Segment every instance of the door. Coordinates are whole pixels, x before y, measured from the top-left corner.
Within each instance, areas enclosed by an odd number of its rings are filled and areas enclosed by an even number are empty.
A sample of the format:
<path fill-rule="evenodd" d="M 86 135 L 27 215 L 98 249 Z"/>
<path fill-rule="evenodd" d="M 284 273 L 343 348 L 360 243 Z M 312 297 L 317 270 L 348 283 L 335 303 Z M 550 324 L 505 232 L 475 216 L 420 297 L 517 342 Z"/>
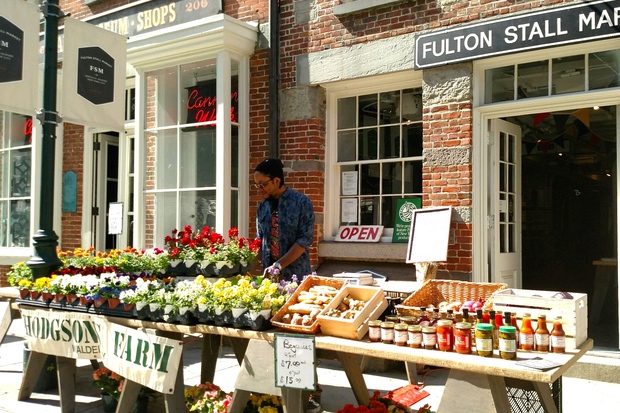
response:
<path fill-rule="evenodd" d="M 488 220 L 491 280 L 500 283 L 506 283 L 509 288 L 522 288 L 521 245 L 521 130 L 519 126 L 499 119 L 491 120 L 488 151 L 489 155 L 489 215 Z"/>
<path fill-rule="evenodd" d="M 117 235 L 108 234 L 108 207 L 110 202 L 117 202 L 119 194 L 119 137 L 112 134 L 94 134 L 93 179 L 93 186 L 92 231 L 93 237 L 92 244 L 97 251 L 108 251 L 112 249 L 118 248 L 118 244 Z"/>

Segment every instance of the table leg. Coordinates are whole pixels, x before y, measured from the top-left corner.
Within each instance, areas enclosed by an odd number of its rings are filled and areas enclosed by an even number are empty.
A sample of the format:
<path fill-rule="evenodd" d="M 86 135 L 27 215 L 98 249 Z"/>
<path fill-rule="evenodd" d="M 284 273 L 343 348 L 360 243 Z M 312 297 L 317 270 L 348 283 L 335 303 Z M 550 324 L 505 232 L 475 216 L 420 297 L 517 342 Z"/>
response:
<path fill-rule="evenodd" d="M 218 358 L 221 345 L 221 335 L 203 334 L 203 339 L 201 355 L 201 383 L 209 382 L 213 382 Z"/>
<path fill-rule="evenodd" d="M 490 383 L 486 375 L 482 374 L 462 371 L 452 369 L 445 384 L 443 394 L 439 405 L 437 409 L 437 413 L 452 413 L 457 412 L 480 413 L 503 413 L 510 412 L 510 409 L 506 410 L 496 410 L 491 392 L 489 388 Z M 507 389 L 504 388 L 504 394 Z"/>
<path fill-rule="evenodd" d="M 497 412 L 509 412 L 511 409 L 509 401 L 507 392 L 506 383 L 504 377 L 497 376 L 493 376 L 489 375 L 488 377 L 489 386 L 495 407 Z"/>
<path fill-rule="evenodd" d="M 229 341 L 239 365 L 241 365 L 243 361 L 248 346 L 249 340 L 241 338 L 229 337 Z"/>
<path fill-rule="evenodd" d="M 306 413 L 309 397 L 311 393 L 297 389 L 282 388 L 281 390 L 283 403 L 283 413 Z"/>
<path fill-rule="evenodd" d="M 137 401 L 140 391 L 142 387 L 139 383 L 134 382 L 130 380 L 126 380 L 122 391 L 120 395 L 119 400 L 116 411 L 116 413 L 130 413 Z"/>
<path fill-rule="evenodd" d="M 418 380 L 419 380 L 417 372 L 417 364 L 415 363 L 409 362 L 405 362 L 405 366 L 408 380 L 410 384 L 418 384 Z"/>
<path fill-rule="evenodd" d="M 338 352 L 338 357 L 346 374 L 357 401 L 359 405 L 367 406 L 369 402 L 369 398 L 368 389 L 366 385 L 357 355 L 342 352 Z"/>
<path fill-rule="evenodd" d="M 174 413 L 187 412 L 187 408 L 185 405 L 184 390 L 183 367 L 183 359 L 181 358 L 177 372 L 175 383 L 174 393 L 170 394 L 165 394 L 164 398 L 166 410 L 167 413 Z M 117 412 L 120 413 L 126 413 L 124 412 Z"/>
<path fill-rule="evenodd" d="M 558 409 L 555 404 L 551 391 L 549 384 L 545 383 L 535 382 L 531 384 L 533 384 L 535 390 L 539 397 L 540 402 L 543 408 L 546 413 L 558 413 Z"/>
<path fill-rule="evenodd" d="M 48 356 L 47 354 L 39 353 L 34 351 L 30 351 L 27 364 L 22 377 L 22 381 L 18 395 L 18 401 L 26 400 L 30 398 L 39 376 L 40 376 L 45 366 L 45 362 Z"/>
<path fill-rule="evenodd" d="M 76 360 L 74 359 L 56 356 L 58 371 L 57 371 L 59 387 L 60 411 L 63 413 L 75 413 L 75 399 L 76 391 L 75 387 L 76 373 Z"/>
<path fill-rule="evenodd" d="M 228 413 L 242 413 L 250 398 L 251 392 L 246 390 L 240 389 L 235 389 L 230 406 L 229 405 Z"/>

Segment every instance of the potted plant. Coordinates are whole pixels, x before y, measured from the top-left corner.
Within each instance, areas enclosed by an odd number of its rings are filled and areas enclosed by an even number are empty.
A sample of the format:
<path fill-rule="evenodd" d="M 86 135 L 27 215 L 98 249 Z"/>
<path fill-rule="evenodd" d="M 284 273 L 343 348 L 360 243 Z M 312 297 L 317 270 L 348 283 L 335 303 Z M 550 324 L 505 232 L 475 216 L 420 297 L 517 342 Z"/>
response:
<path fill-rule="evenodd" d="M 280 397 L 272 395 L 252 393 L 242 413 L 282 413 L 283 411 L 282 401 Z"/>
<path fill-rule="evenodd" d="M 19 262 L 19 263 L 12 265 L 10 270 L 7 274 L 7 280 L 10 286 L 13 286 L 18 288 L 20 292 L 20 298 L 25 298 L 28 296 L 31 289 L 33 285 L 32 277 L 32 273 L 29 267 L 23 262 Z"/>
<path fill-rule="evenodd" d="M 206 413 L 226 413 L 232 401 L 232 393 L 226 393 L 218 386 L 212 383 L 206 382 L 184 390 L 186 408 L 191 412 Z"/>
<path fill-rule="evenodd" d="M 101 394 L 103 405 L 104 412 L 115 412 L 122 388 L 120 386 L 124 379 L 123 377 L 107 368 L 108 367 L 101 367 L 93 372 L 93 386 L 97 387 L 101 389 Z"/>

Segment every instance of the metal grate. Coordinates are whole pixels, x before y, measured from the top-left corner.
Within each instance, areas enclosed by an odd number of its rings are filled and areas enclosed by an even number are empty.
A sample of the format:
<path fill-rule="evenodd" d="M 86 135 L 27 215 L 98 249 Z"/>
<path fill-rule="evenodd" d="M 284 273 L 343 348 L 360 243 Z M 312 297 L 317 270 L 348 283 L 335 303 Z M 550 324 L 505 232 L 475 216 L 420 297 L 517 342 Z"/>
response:
<path fill-rule="evenodd" d="M 511 387 L 507 386 L 507 390 L 511 413 L 546 413 L 541 403 L 537 392 L 532 389 L 525 389 L 517 387 Z M 551 391 L 553 400 L 557 408 L 559 413 L 562 413 L 561 386 L 561 377 L 554 382 L 549 384 Z"/>

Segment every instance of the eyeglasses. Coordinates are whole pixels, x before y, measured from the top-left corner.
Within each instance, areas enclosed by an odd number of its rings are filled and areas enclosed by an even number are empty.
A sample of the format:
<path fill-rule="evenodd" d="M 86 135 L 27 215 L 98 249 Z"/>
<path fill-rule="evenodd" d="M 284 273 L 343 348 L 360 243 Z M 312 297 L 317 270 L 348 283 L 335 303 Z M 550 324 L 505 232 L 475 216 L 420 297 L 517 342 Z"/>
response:
<path fill-rule="evenodd" d="M 254 186 L 257 189 L 265 188 L 268 184 L 268 183 L 274 179 L 275 178 L 271 178 L 266 181 L 261 183 L 255 183 Z"/>

